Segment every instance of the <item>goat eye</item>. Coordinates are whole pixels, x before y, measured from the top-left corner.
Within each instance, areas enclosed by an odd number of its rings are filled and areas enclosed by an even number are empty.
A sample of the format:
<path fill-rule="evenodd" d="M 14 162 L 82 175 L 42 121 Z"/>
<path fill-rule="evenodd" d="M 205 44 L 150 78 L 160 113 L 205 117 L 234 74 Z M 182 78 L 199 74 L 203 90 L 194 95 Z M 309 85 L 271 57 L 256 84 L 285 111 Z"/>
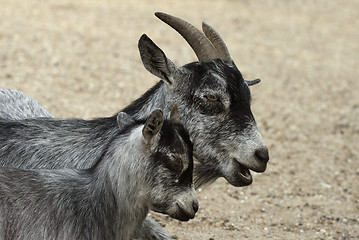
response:
<path fill-rule="evenodd" d="M 207 95 L 204 97 L 210 101 L 215 102 L 215 101 L 219 101 L 219 97 L 215 95 Z"/>

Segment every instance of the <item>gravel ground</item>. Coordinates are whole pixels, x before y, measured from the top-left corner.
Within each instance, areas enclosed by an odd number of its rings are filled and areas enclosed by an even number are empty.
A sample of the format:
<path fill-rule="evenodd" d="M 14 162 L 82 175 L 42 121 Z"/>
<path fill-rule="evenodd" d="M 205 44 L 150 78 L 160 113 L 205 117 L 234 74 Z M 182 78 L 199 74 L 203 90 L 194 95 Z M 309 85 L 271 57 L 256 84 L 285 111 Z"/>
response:
<path fill-rule="evenodd" d="M 222 35 L 237 65 L 247 79 L 261 78 L 262 82 L 252 88 L 254 115 L 270 150 L 271 158 L 266 173 L 254 174 L 253 185 L 242 188 L 234 188 L 219 178 L 210 188 L 199 190 L 200 209 L 195 219 L 185 224 L 158 214 L 151 213 L 175 239 L 185 239 L 359 239 L 359 123 L 359 82 L 356 78 L 359 74 L 359 1 L 353 0 L 342 1 L 308 0 L 280 1 L 240 0 L 166 1 L 84 0 L 70 1 L 0 0 L 0 87 L 21 90 L 38 100 L 57 117 L 79 117 L 87 119 L 111 115 L 138 97 L 158 80 L 142 67 L 137 48 L 137 40 L 144 33 L 149 35 L 178 66 L 196 60 L 194 53 L 178 34 L 153 16 L 154 11 L 167 12 L 187 20 L 199 27 L 202 19 L 216 28 Z"/>

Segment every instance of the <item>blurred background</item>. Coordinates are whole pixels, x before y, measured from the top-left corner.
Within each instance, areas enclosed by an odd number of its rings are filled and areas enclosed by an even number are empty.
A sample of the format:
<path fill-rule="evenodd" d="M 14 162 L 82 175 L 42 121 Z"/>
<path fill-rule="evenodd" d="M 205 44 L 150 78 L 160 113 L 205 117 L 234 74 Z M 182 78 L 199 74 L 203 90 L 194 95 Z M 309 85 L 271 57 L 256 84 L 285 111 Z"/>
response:
<path fill-rule="evenodd" d="M 140 96 L 158 80 L 144 69 L 138 53 L 137 41 L 144 32 L 160 47 L 173 62 L 179 66 L 196 60 L 195 54 L 179 34 L 156 18 L 152 13 L 161 11 L 183 18 L 200 28 L 202 20 L 213 26 L 223 37 L 235 62 L 246 79 L 262 78 L 262 82 L 251 88 L 253 99 L 252 109 L 270 152 L 271 157 L 266 173 L 254 174 L 254 184 L 243 188 L 234 188 L 220 178 L 210 187 L 199 192 L 200 208 L 196 218 L 185 224 L 158 214 L 151 214 L 173 238 L 181 239 L 359 239 L 359 233 L 359 122 L 359 65 L 359 1 L 352 0 L 342 1 L 227 0 L 175 1 L 84 0 L 70 1 L 0 0 L 0 87 L 20 90 L 36 99 L 57 117 L 92 118 L 110 116 Z"/>

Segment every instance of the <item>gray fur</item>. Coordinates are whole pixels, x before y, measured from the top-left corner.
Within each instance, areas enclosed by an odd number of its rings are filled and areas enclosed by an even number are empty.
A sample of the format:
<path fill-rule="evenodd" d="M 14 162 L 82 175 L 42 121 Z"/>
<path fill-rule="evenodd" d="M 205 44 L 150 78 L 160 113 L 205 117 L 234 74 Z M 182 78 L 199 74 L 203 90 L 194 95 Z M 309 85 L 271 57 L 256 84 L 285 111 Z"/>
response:
<path fill-rule="evenodd" d="M 21 119 L 25 118 L 46 117 L 53 117 L 51 113 L 46 110 L 42 105 L 32 98 L 20 91 L 8 89 L 0 89 L 0 117 L 10 119 Z"/>
<path fill-rule="evenodd" d="M 141 226 L 137 228 L 135 233 L 132 237 L 131 239 L 136 240 L 171 240 L 172 238 L 167 235 L 162 229 L 157 222 L 150 218 L 151 217 L 146 217 L 146 218 L 143 222 L 142 226 Z"/>
<path fill-rule="evenodd" d="M 167 129 L 162 128 L 163 120 L 161 112 L 155 111 L 149 118 L 145 124 L 135 124 L 131 121 L 131 127 L 127 126 L 112 136 L 106 144 L 106 150 L 95 166 L 87 170 L 59 169 L 49 169 L 26 170 L 11 168 L 0 168 L 0 239 L 12 240 L 29 239 L 88 239 L 129 240 L 135 231 L 142 223 L 150 209 L 161 212 L 182 220 L 193 218 L 198 206 L 192 181 L 192 165 L 191 145 L 188 137 L 179 124 L 166 123 Z M 188 169 L 180 169 L 187 174 L 181 174 L 166 167 L 166 161 L 172 161 L 173 155 L 177 155 L 176 159 L 177 163 L 185 162 Z M 170 136 L 183 144 L 174 146 L 163 145 L 162 138 L 168 136 L 168 129 L 174 134 Z M 155 131 L 144 135 L 141 131 L 150 123 Z M 158 152 L 162 153 L 161 161 L 156 158 Z M 146 141 L 149 136 L 153 141 Z M 156 227 L 153 221 L 148 222 Z"/>
<path fill-rule="evenodd" d="M 38 167 L 47 168 L 56 168 L 71 167 L 87 168 L 102 154 L 106 139 L 98 139 L 102 146 L 101 148 L 97 145 L 90 142 L 86 142 L 86 138 L 78 144 L 73 146 L 65 145 L 65 148 L 57 149 L 57 151 L 51 151 L 44 146 L 46 145 L 37 144 L 37 138 L 35 137 L 39 132 L 36 131 L 29 134 L 29 138 L 33 137 L 32 141 L 38 148 L 32 149 L 30 142 L 27 142 L 30 147 L 20 144 L 12 145 L 13 149 L 18 149 L 17 155 L 19 160 L 26 160 L 25 163 L 20 163 L 23 161 L 19 161 L 14 164 L 11 163 L 7 164 L 0 159 L 0 166 L 11 166 L 27 168 L 33 168 Z M 23 120 L 29 118 L 44 118 L 41 122 L 46 122 L 45 118 L 53 118 L 53 116 L 41 105 L 35 100 L 20 91 L 8 89 L 0 89 L 0 107 L 0 118 Z M 149 217 L 146 217 L 141 226 L 138 227 L 131 239 L 138 240 L 169 240 L 171 239 L 156 222 Z M 69 163 L 65 161 L 59 160 L 58 164 L 39 165 L 28 165 L 29 162 L 40 163 L 36 158 L 37 155 L 45 154 L 45 151 L 50 151 L 46 155 L 48 157 L 53 154 L 58 157 L 65 157 L 77 158 L 90 159 L 90 164 L 80 161 L 78 165 L 74 162 Z M 121 129 L 133 119 L 129 115 L 124 113 L 117 114 L 117 122 Z M 29 128 L 19 132 L 19 134 L 25 136 L 32 127 L 38 129 L 36 126 L 28 125 Z M 44 128 L 42 133 L 50 136 L 51 129 L 48 128 Z M 71 149 L 84 149 L 80 155 L 81 151 L 71 151 L 66 154 L 66 148 Z M 69 134 L 77 132 L 74 129 L 69 129 Z M 97 150 L 99 151 L 93 155 L 94 151 L 88 151 L 88 149 Z M 57 141 L 57 138 L 53 139 L 51 138 L 47 141 Z M 119 121 L 121 116 L 126 121 Z M 79 139 L 76 134 L 72 139 Z M 13 138 L 12 142 L 17 141 L 17 138 Z M 5 150 L 5 154 L 11 152 L 6 150 Z M 90 133 L 92 129 L 87 129 Z M 61 142 L 56 146 L 61 146 Z M 38 152 L 39 148 L 43 151 Z M 82 131 L 87 131 L 84 128 Z"/>

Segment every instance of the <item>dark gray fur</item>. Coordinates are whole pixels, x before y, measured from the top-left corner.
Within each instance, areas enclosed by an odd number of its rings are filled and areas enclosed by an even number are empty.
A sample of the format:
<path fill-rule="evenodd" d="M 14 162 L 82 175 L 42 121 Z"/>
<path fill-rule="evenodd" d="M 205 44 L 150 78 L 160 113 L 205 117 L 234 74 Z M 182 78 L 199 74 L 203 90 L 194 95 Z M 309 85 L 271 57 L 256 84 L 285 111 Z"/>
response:
<path fill-rule="evenodd" d="M 198 206 L 192 179 L 193 162 L 192 157 L 192 146 L 187 133 L 177 120 L 163 121 L 162 112 L 158 110 L 153 112 L 144 124 L 136 121 L 124 113 L 119 113 L 119 120 L 122 129 L 117 128 L 116 132 L 108 136 L 102 156 L 97 160 L 94 166 L 86 170 L 62 169 L 49 169 L 26 170 L 11 168 L 0 168 L 0 238 L 5 240 L 42 239 L 54 240 L 59 239 L 98 240 L 105 239 L 128 240 L 142 223 L 150 209 L 167 214 L 181 220 L 187 220 L 193 218 Z M 176 164 L 182 167 L 178 168 L 167 167 Z M 165 143 L 175 143 L 170 145 Z"/>

